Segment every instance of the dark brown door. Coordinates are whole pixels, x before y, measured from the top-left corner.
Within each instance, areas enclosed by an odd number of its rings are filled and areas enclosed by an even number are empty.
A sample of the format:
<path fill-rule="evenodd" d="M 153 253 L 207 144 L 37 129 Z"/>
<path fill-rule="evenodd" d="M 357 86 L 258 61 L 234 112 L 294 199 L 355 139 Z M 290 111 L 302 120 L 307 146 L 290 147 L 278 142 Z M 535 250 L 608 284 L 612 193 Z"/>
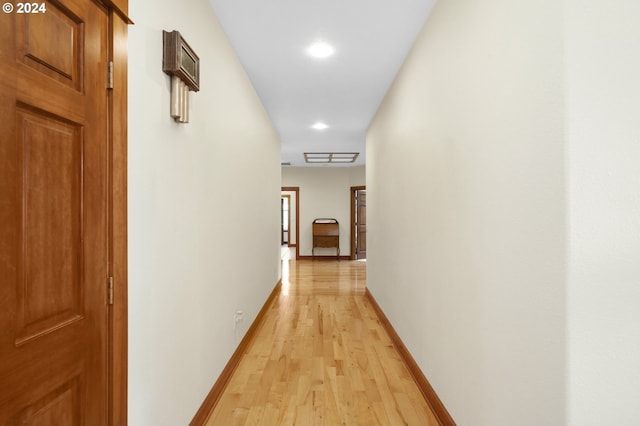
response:
<path fill-rule="evenodd" d="M 108 256 L 107 189 L 108 175 L 107 100 L 106 77 L 108 46 L 108 16 L 106 10 L 90 0 L 49 0 L 38 14 L 2 14 L 0 31 L 0 292 L 0 425 L 103 425 L 107 418 L 107 304 Z"/>
<path fill-rule="evenodd" d="M 356 194 L 356 259 L 366 259 L 366 234 L 367 230 L 366 223 L 366 190 L 358 190 Z"/>

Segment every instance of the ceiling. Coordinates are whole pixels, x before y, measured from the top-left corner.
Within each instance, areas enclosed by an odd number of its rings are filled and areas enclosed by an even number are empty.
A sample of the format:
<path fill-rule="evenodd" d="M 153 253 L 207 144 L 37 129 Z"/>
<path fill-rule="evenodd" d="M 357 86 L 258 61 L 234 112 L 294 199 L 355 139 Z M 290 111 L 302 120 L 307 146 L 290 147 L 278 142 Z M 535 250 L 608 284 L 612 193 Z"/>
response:
<path fill-rule="evenodd" d="M 214 10 L 239 57 L 280 136 L 282 144 L 282 162 L 297 166 L 313 166 L 305 163 L 304 152 L 360 152 L 355 162 L 341 165 L 365 165 L 365 134 L 371 120 L 424 23 L 436 0 L 210 0 Z M 325 59 L 312 58 L 306 51 L 314 41 L 323 41 L 333 46 L 336 53 Z M 320 121 L 330 126 L 323 130 L 315 130 L 310 126 Z"/>

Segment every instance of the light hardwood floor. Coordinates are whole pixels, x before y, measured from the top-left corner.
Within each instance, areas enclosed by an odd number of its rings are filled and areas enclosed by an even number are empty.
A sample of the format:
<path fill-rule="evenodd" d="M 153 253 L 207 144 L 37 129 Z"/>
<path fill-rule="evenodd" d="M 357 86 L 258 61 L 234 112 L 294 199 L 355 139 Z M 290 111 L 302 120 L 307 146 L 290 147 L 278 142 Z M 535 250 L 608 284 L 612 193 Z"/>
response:
<path fill-rule="evenodd" d="M 366 280 L 366 263 L 351 261 L 305 261 L 284 260 L 281 292 L 270 308 L 208 421 L 207 425 L 438 425 L 438 423 L 364 295 Z"/>

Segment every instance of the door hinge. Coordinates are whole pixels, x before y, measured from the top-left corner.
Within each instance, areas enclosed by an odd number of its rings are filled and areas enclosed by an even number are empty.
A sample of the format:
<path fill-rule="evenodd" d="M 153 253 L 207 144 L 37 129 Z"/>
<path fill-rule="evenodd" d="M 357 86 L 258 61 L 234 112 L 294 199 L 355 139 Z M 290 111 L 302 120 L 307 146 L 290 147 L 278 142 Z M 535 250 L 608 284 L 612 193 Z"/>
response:
<path fill-rule="evenodd" d="M 113 61 L 109 61 L 107 65 L 107 89 L 113 89 L 114 87 L 114 65 Z"/>
<path fill-rule="evenodd" d="M 113 277 L 109 277 L 108 282 L 107 305 L 113 305 L 114 301 L 114 281 Z"/>

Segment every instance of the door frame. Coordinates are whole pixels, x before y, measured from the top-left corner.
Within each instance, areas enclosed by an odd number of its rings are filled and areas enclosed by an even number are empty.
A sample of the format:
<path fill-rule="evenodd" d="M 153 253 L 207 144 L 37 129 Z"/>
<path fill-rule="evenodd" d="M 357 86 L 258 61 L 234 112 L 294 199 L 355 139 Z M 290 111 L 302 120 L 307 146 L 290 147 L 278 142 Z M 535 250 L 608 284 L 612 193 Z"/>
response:
<path fill-rule="evenodd" d="M 300 259 L 299 252 L 299 235 L 300 213 L 300 187 L 295 187 L 281 186 L 281 192 L 286 191 L 295 192 L 295 209 L 296 213 L 295 238 L 295 251 L 296 255 L 295 259 L 298 260 Z M 289 247 L 293 246 L 291 243 L 291 237 L 289 234 Z M 291 204 L 289 207 L 289 211 L 291 214 Z"/>
<path fill-rule="evenodd" d="M 127 176 L 128 92 L 128 51 L 127 46 L 128 26 L 133 23 L 128 16 L 128 0 L 100 0 L 108 8 L 109 20 L 109 60 L 113 62 L 113 88 L 108 90 L 108 103 L 109 125 L 108 130 L 109 152 L 109 175 L 108 188 L 109 218 L 108 241 L 109 275 L 113 282 L 113 303 L 109 305 L 108 319 L 107 376 L 107 425 L 127 425 L 128 353 L 128 312 L 127 195 Z"/>
<path fill-rule="evenodd" d="M 350 253 L 350 260 L 356 260 L 356 215 L 357 213 L 355 204 L 357 191 L 366 190 L 366 186 L 352 186 L 350 189 Z"/>

